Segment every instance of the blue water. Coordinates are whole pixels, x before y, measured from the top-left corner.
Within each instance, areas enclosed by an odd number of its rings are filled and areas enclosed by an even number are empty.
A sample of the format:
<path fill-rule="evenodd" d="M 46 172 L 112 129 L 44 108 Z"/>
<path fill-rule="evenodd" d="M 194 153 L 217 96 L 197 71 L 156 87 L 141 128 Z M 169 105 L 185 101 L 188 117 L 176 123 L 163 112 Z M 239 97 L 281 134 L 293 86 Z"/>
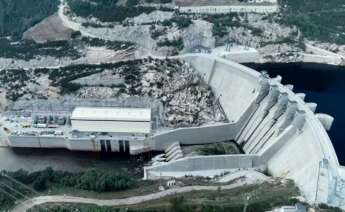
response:
<path fill-rule="evenodd" d="M 294 84 L 294 93 L 299 93 L 301 92 L 306 94 L 306 102 L 314 102 L 318 104 L 316 112 L 319 113 L 326 113 L 331 115 L 336 118 L 331 129 L 328 133 L 336 150 L 339 160 L 342 165 L 345 165 L 345 134 L 342 133 L 345 132 L 345 67 L 334 66 L 330 65 L 307 63 L 292 63 L 288 64 L 244 64 L 260 71 L 265 70 L 272 77 L 279 75 L 283 77 L 282 84 Z"/>

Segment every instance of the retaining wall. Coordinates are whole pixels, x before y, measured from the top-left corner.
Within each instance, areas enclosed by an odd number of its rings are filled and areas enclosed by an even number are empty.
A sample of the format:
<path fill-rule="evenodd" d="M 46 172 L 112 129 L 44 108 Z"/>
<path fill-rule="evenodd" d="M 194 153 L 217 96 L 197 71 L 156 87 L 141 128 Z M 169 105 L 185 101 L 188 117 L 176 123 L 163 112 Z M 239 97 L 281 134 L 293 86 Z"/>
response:
<path fill-rule="evenodd" d="M 152 140 L 150 143 L 151 149 L 160 151 L 164 150 L 178 140 L 181 145 L 205 144 L 218 142 L 229 141 L 235 140 L 235 138 L 238 132 L 242 127 L 247 119 L 250 113 L 249 113 L 255 105 L 253 103 L 247 110 L 240 118 L 240 120 L 235 123 L 222 123 L 214 124 L 206 126 L 195 127 L 174 129 L 174 130 L 160 132 L 152 136 Z"/>
<path fill-rule="evenodd" d="M 254 155 L 222 155 L 218 156 L 196 156 L 183 158 L 176 161 L 170 162 L 165 164 L 154 166 L 144 168 L 144 179 L 155 179 L 161 177 L 176 177 L 183 176 L 195 173 L 199 173 L 199 175 L 205 174 L 211 175 L 215 175 L 220 174 L 224 172 L 229 171 L 236 169 L 245 169 L 254 168 L 254 161 L 258 159 L 258 156 Z"/>

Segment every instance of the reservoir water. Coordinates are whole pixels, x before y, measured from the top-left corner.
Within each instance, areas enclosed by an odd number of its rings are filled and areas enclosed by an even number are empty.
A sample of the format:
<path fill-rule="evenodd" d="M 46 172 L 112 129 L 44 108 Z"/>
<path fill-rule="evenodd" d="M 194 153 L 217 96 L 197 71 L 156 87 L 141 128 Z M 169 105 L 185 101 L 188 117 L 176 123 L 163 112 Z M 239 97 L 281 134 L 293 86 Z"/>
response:
<path fill-rule="evenodd" d="M 282 84 L 290 84 L 294 85 L 294 93 L 306 93 L 306 102 L 314 102 L 318 104 L 316 113 L 326 113 L 332 115 L 335 119 L 335 120 L 331 129 L 328 133 L 331 139 L 338 156 L 339 162 L 343 165 L 345 165 L 345 137 L 343 133 L 345 130 L 345 67 L 321 64 L 309 63 L 290 63 L 286 64 L 269 63 L 265 64 L 243 64 L 259 71 L 265 70 L 272 77 L 279 75 L 283 77 Z"/>

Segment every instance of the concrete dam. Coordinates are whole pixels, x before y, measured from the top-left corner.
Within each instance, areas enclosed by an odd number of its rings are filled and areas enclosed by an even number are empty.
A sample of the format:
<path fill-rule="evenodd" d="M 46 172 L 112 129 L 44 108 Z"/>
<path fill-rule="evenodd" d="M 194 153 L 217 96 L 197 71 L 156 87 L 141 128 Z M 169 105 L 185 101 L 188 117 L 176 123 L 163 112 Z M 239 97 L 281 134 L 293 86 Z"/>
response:
<path fill-rule="evenodd" d="M 280 76 L 272 78 L 265 74 L 226 59 L 206 54 L 190 54 L 171 58 L 186 61 L 184 68 L 196 72 L 202 83 L 212 90 L 215 98 L 215 103 L 227 120 L 220 122 L 215 121 L 191 127 L 173 128 L 159 128 L 161 113 L 160 107 L 145 104 L 139 108 L 131 108 L 125 104 L 119 107 L 117 101 L 106 100 L 91 102 L 84 100 L 63 101 L 55 111 L 51 111 L 51 102 L 47 103 L 47 111 L 43 109 L 43 102 L 37 110 L 33 106 L 30 111 L 25 103 L 23 112 L 10 111 L 8 116 L 3 116 L 0 121 L 4 123 L 4 130 L 8 136 L 8 143 L 10 147 L 45 148 L 66 148 L 73 151 L 118 152 L 134 155 L 151 151 L 160 151 L 164 153 L 152 158 L 152 163 L 144 168 L 144 179 L 151 179 L 183 177 L 187 175 L 210 177 L 236 172 L 243 169 L 265 172 L 275 177 L 293 179 L 307 201 L 314 203 L 325 203 L 345 209 L 345 167 L 341 166 L 327 132 L 331 127 L 334 120 L 330 115 L 315 113 L 318 104 L 304 101 L 306 94 L 293 92 L 293 85 L 282 85 Z M 182 149 L 188 145 L 206 145 L 234 140 L 245 154 L 201 155 L 186 154 Z"/>
<path fill-rule="evenodd" d="M 264 73 L 260 73 L 254 70 L 222 58 L 199 54 L 191 54 L 177 57 L 187 62 L 202 75 L 204 79 L 212 88 L 229 121 L 225 123 L 198 127 L 184 128 L 161 132 L 152 136 L 151 149 L 162 150 L 168 155 L 179 155 L 179 145 L 201 144 L 231 140 L 236 141 L 242 148 L 245 154 L 237 155 L 211 156 L 196 156 L 184 157 L 167 162 L 156 163 L 149 167 L 145 167 L 145 178 L 152 179 L 162 177 L 178 177 L 188 175 L 201 175 L 218 174 L 236 169 L 246 169 L 265 170 L 275 177 L 293 179 L 307 200 L 311 202 L 324 203 L 345 208 L 345 167 L 340 165 L 331 141 L 326 131 L 331 128 L 334 118 L 326 114 L 315 114 L 317 104 L 304 102 L 305 94 L 293 92 L 293 85 L 281 85 L 281 77 L 270 78 Z"/>

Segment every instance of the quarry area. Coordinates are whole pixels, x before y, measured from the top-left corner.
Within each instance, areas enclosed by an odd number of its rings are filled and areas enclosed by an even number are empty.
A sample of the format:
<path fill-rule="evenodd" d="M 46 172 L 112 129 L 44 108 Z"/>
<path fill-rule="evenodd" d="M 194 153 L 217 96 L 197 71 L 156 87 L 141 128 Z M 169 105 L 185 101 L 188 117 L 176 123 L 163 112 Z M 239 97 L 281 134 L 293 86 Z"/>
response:
<path fill-rule="evenodd" d="M 341 166 L 327 132 L 333 124 L 334 117 L 317 111 L 317 103 L 305 101 L 305 94 L 294 92 L 293 85 L 283 85 L 281 77 L 271 78 L 264 72 L 260 73 L 240 64 L 251 63 L 320 63 L 345 66 L 345 37 L 338 30 L 320 31 L 294 18 L 314 16 L 314 10 L 301 12 L 294 1 L 288 0 L 95 0 L 53 0 L 45 2 L 38 0 L 23 0 L 0 2 L 0 211 L 29 212 L 115 211 L 152 212 L 226 211 L 275 212 L 283 211 L 306 212 L 343 211 L 345 207 L 345 168 Z M 17 17 L 5 27 L 2 23 L 7 17 Z M 323 12 L 342 12 L 336 8 L 327 8 Z M 41 5 L 38 9 L 29 5 Z"/>

